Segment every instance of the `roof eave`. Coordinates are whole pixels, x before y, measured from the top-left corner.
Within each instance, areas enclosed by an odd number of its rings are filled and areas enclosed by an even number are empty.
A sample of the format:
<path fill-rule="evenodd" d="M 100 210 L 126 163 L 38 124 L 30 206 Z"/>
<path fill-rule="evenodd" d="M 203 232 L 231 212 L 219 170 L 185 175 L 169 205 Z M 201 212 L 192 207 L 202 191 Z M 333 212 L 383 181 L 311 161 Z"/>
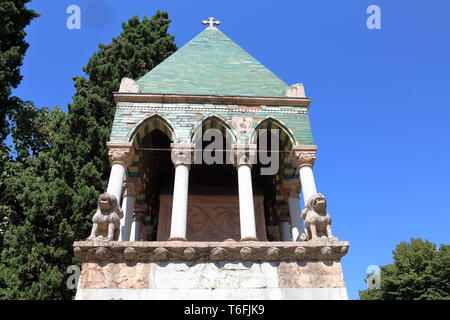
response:
<path fill-rule="evenodd" d="M 253 96 L 234 96 L 212 95 L 175 94 L 145 93 L 133 93 L 115 92 L 113 93 L 116 105 L 120 102 L 163 103 L 185 103 L 214 104 L 237 105 L 256 105 L 279 106 L 305 107 L 308 109 L 312 98 L 300 97 L 275 97 Z"/>

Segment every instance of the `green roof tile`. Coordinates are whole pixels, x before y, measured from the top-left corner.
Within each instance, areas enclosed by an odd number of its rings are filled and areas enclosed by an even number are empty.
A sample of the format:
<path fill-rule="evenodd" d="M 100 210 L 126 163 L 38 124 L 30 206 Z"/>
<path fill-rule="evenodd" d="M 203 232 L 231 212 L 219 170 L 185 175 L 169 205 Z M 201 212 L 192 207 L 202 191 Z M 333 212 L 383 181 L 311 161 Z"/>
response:
<path fill-rule="evenodd" d="M 216 95 L 257 96 L 283 96 L 289 86 L 241 48 L 218 29 L 205 29 L 189 42 L 137 81 L 143 93 L 201 94 Z"/>

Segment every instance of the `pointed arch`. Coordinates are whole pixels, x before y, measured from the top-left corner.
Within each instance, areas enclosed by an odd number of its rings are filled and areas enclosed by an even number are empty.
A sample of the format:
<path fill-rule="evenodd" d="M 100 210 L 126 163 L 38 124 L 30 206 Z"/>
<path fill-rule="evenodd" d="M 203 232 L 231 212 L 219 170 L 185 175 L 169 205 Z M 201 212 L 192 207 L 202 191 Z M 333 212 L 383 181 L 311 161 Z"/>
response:
<path fill-rule="evenodd" d="M 199 137 L 198 136 L 199 132 L 203 133 L 209 129 L 216 129 L 221 131 L 226 140 L 232 143 L 236 143 L 237 139 L 230 126 L 228 122 L 223 118 L 215 114 L 211 114 L 199 121 L 192 129 L 190 135 L 190 139 L 191 143 L 195 143 Z"/>
<path fill-rule="evenodd" d="M 258 129 L 265 129 L 269 130 L 272 129 L 276 129 L 280 130 L 280 139 L 283 144 L 283 149 L 286 151 L 290 151 L 294 145 L 297 145 L 298 143 L 295 138 L 293 133 L 282 121 L 278 120 L 272 116 L 267 116 L 267 117 L 259 121 L 255 127 L 252 134 L 250 141 L 255 144 L 257 143 L 258 135 Z"/>
<path fill-rule="evenodd" d="M 167 120 L 158 114 L 154 114 L 140 121 L 131 132 L 127 136 L 128 141 L 133 142 L 134 148 L 139 147 L 142 140 L 146 135 L 150 133 L 154 130 L 159 130 L 168 136 L 172 142 L 178 142 L 179 139 L 173 126 L 171 122 Z"/>

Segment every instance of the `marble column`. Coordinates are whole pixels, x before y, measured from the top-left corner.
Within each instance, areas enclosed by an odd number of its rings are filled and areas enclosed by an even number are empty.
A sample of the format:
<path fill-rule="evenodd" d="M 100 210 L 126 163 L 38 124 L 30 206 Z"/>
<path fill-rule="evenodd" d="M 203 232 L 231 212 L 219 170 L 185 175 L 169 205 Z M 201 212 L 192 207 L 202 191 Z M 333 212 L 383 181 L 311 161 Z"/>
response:
<path fill-rule="evenodd" d="M 280 234 L 280 240 L 283 241 L 291 241 L 291 231 L 289 225 L 289 209 L 286 203 L 282 202 L 278 202 L 275 204 L 275 208 L 277 215 L 278 219 L 278 223 Z"/>
<path fill-rule="evenodd" d="M 120 241 L 130 241 L 131 227 L 133 220 L 133 215 L 135 206 L 136 198 L 142 191 L 142 182 L 140 178 L 127 177 L 123 185 L 123 194 L 122 209 L 124 213 L 124 218 L 120 222 Z"/>
<path fill-rule="evenodd" d="M 172 211 L 170 235 L 169 241 L 186 241 L 187 223 L 187 212 L 188 196 L 189 174 L 190 166 L 194 159 L 194 145 L 185 143 L 170 144 L 172 149 L 171 157 L 175 167 L 175 175 Z"/>
<path fill-rule="evenodd" d="M 125 171 L 128 166 L 133 162 L 134 154 L 134 149 L 132 143 L 124 142 L 117 143 L 115 142 L 108 142 L 107 144 L 109 160 L 111 165 L 111 171 L 109 180 L 107 190 L 106 192 L 115 196 L 118 204 L 120 205 L 123 184 Z"/>
<path fill-rule="evenodd" d="M 281 187 L 280 189 L 281 193 L 287 201 L 289 210 L 289 214 L 292 227 L 292 239 L 295 241 L 299 235 L 303 232 L 303 226 L 301 217 L 300 202 L 299 194 L 301 189 L 300 182 L 298 179 L 284 179 L 281 183 Z"/>
<path fill-rule="evenodd" d="M 293 167 L 299 170 L 300 182 L 301 182 L 304 204 L 306 205 L 309 199 L 312 195 L 317 193 L 316 187 L 312 170 L 316 156 L 317 147 L 313 145 L 309 146 L 294 146 L 291 151 L 289 159 Z"/>
<path fill-rule="evenodd" d="M 131 241 L 140 241 L 141 239 L 141 235 L 142 227 L 145 217 L 147 213 L 148 209 L 146 204 L 137 204 L 135 207 L 134 212 L 133 219 L 131 227 Z"/>
<path fill-rule="evenodd" d="M 258 240 L 256 236 L 256 228 L 253 193 L 251 170 L 252 166 L 256 161 L 256 152 L 257 148 L 256 144 L 235 144 L 232 146 L 233 164 L 237 167 L 238 179 L 239 205 L 240 223 L 241 241 L 254 241 Z"/>

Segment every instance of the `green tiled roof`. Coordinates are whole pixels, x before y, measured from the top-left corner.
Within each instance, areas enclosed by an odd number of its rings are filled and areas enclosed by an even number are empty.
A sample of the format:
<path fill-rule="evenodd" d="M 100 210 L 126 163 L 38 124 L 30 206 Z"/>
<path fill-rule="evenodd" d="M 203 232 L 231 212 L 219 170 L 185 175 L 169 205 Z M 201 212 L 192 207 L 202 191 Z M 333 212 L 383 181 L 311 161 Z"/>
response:
<path fill-rule="evenodd" d="M 189 42 L 137 81 L 143 93 L 203 94 L 214 95 L 259 96 L 283 96 L 288 86 L 270 71 L 220 31 L 216 29 L 205 29 Z"/>

